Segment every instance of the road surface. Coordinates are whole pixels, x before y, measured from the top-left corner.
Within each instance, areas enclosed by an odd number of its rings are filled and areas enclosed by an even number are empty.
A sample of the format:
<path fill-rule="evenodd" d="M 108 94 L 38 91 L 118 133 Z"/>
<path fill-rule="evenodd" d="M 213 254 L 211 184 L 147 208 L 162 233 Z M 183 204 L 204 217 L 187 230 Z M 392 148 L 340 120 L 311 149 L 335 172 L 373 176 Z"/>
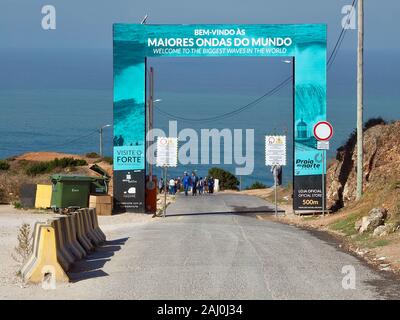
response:
<path fill-rule="evenodd" d="M 121 224 L 109 235 L 109 242 L 84 261 L 78 262 L 70 276 L 73 282 L 67 285 L 60 285 L 56 291 L 45 291 L 38 287 L 0 289 L 0 297 L 7 298 L 34 298 L 141 299 L 376 299 L 399 298 L 399 282 L 385 273 L 375 271 L 357 258 L 339 249 L 338 244 L 331 240 L 294 227 L 267 220 L 258 220 L 255 215 L 239 213 L 239 211 L 258 211 L 271 209 L 271 204 L 257 198 L 243 195 L 216 194 L 197 197 L 178 195 L 177 201 L 168 208 L 167 218 L 157 218 L 134 227 Z M 355 269 L 355 290 L 342 288 L 342 267 Z"/>

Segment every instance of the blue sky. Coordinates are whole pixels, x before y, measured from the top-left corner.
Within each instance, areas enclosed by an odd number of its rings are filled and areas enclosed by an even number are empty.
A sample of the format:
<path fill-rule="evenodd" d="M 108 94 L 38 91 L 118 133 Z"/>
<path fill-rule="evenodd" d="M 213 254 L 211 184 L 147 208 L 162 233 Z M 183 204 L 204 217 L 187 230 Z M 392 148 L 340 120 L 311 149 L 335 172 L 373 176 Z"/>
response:
<path fill-rule="evenodd" d="M 199 1 L 181 0 L 116 0 L 110 1 L 98 0 L 1 0 L 0 11 L 0 48 L 112 48 L 111 24 L 115 22 L 125 22 L 138 23 L 146 13 L 150 15 L 148 23 L 160 24 L 165 23 L 184 24 L 197 23 L 263 23 L 267 24 L 280 23 L 328 23 L 328 45 L 333 45 L 341 29 L 341 9 L 343 5 L 350 4 L 353 0 L 331 0 L 327 1 L 315 0 L 203 0 Z M 397 20 L 400 15 L 400 0 L 387 0 L 383 1 L 365 1 L 366 49 L 373 50 L 400 50 L 400 43 L 396 41 L 399 28 Z M 54 5 L 57 11 L 57 30 L 45 31 L 41 29 L 41 7 L 47 4 Z M 349 32 L 343 45 L 343 49 L 353 49 L 356 42 L 356 31 Z"/>

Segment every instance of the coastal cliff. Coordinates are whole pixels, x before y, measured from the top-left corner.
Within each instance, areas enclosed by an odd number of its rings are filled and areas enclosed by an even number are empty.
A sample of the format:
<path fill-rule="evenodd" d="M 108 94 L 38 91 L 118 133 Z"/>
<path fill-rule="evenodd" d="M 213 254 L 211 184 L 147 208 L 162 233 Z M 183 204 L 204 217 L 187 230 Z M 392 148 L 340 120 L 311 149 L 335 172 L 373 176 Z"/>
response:
<path fill-rule="evenodd" d="M 364 131 L 363 186 L 364 195 L 361 201 L 368 201 L 372 203 L 376 206 L 381 206 L 393 213 L 398 209 L 400 198 L 399 199 L 400 187 L 400 121 L 395 121 L 387 125 L 381 118 L 369 120 L 365 125 Z M 356 140 L 356 133 L 353 132 L 344 146 L 340 147 L 337 151 L 336 158 L 329 165 L 327 172 L 327 206 L 334 212 L 351 205 L 355 205 L 356 195 L 357 145 Z"/>

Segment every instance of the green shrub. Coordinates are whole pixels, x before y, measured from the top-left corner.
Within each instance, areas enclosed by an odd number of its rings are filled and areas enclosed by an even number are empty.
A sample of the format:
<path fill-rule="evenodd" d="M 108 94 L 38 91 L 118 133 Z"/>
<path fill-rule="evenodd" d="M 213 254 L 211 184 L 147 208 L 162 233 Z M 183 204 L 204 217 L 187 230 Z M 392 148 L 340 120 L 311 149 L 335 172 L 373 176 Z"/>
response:
<path fill-rule="evenodd" d="M 267 186 L 261 182 L 257 181 L 255 182 L 251 185 L 246 188 L 247 190 L 256 189 L 263 189 L 267 188 Z"/>
<path fill-rule="evenodd" d="M 13 204 L 14 208 L 19 209 L 23 208 L 22 207 L 22 204 L 20 202 L 17 201 L 13 202 Z"/>
<path fill-rule="evenodd" d="M 6 161 L 4 160 L 0 160 L 0 170 L 4 170 L 5 171 L 9 169 L 10 168 L 10 164 Z"/>
<path fill-rule="evenodd" d="M 230 172 L 220 168 L 215 167 L 208 169 L 208 176 L 219 180 L 219 186 L 221 190 L 238 190 L 239 180 L 231 173 Z"/>
<path fill-rule="evenodd" d="M 371 118 L 367 120 L 364 124 L 363 130 L 365 131 L 366 130 L 374 126 L 379 125 L 385 125 L 387 123 L 382 117 L 379 117 L 375 118 Z"/>
<path fill-rule="evenodd" d="M 27 167 L 26 170 L 26 174 L 31 176 L 35 176 L 35 175 L 48 172 L 51 170 L 50 166 L 48 162 L 38 162 Z"/>
<path fill-rule="evenodd" d="M 77 159 L 71 158 L 63 158 L 59 159 L 57 158 L 52 161 L 40 162 L 39 162 L 31 164 L 26 168 L 26 174 L 32 176 L 34 176 L 40 174 L 48 173 L 52 171 L 57 168 L 62 168 L 82 166 L 87 165 L 87 164 L 86 160 Z"/>
<path fill-rule="evenodd" d="M 103 157 L 102 160 L 110 164 L 111 166 L 113 163 L 113 158 L 111 157 Z"/>
<path fill-rule="evenodd" d="M 88 158 L 100 158 L 100 155 L 95 152 L 89 152 L 91 153 L 86 153 L 86 155 L 84 155 Z"/>

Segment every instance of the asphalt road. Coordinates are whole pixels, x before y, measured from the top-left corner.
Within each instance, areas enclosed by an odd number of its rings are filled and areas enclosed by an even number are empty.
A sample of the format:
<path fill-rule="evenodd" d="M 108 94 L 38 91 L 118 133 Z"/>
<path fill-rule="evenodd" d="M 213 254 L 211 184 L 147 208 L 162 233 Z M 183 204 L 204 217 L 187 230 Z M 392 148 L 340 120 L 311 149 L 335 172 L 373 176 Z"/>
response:
<path fill-rule="evenodd" d="M 176 202 L 169 207 L 166 218 L 157 218 L 133 228 L 121 226 L 106 245 L 90 256 L 88 260 L 78 262 L 70 276 L 74 282 L 53 291 L 44 291 L 40 288 L 26 288 L 24 298 L 34 296 L 40 298 L 167 299 L 373 299 L 398 298 L 400 288 L 397 281 L 385 273 L 375 271 L 357 258 L 339 249 L 338 244 L 331 240 L 294 227 L 267 220 L 259 220 L 254 215 L 238 213 L 244 209 L 257 211 L 270 209 L 271 205 L 260 199 L 242 195 L 217 194 L 200 197 L 178 196 Z M 343 289 L 342 284 L 343 277 L 342 268 L 346 266 L 352 266 L 355 270 L 355 289 Z M 14 289 L 1 296 L 6 298 L 16 294 Z"/>

